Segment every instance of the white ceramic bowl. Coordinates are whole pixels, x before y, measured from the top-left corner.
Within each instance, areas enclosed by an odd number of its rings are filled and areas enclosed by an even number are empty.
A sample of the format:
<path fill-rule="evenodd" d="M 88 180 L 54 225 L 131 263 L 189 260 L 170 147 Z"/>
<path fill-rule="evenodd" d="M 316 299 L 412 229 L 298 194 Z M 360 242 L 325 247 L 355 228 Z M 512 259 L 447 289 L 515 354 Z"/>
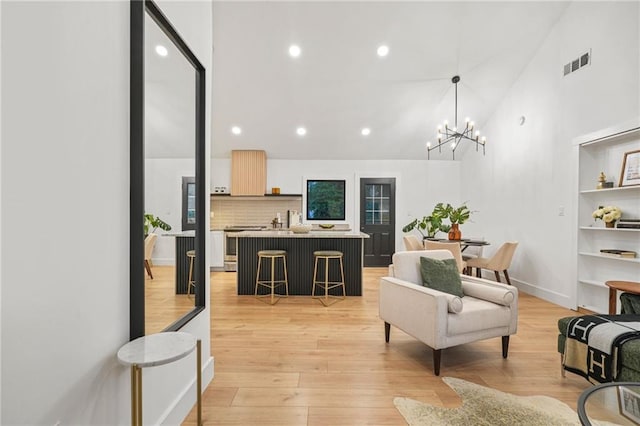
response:
<path fill-rule="evenodd" d="M 289 229 L 294 233 L 300 234 L 304 233 L 308 233 L 312 229 L 312 225 L 308 224 L 298 224 L 294 225 L 290 225 Z"/>

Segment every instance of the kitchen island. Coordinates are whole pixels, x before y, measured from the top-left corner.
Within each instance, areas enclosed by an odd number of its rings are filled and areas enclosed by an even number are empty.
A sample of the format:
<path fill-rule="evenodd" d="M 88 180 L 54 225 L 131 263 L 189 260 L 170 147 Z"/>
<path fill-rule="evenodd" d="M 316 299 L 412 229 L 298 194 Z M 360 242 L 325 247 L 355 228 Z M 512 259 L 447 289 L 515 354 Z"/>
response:
<path fill-rule="evenodd" d="M 345 287 L 347 296 L 362 296 L 363 247 L 365 238 L 370 238 L 368 234 L 357 232 L 322 231 L 312 231 L 308 233 L 298 234 L 288 231 L 245 231 L 237 234 L 238 240 L 237 263 L 237 295 L 253 295 L 255 290 L 258 250 L 285 250 L 287 254 L 287 269 L 290 295 L 311 295 L 314 266 L 314 259 L 313 252 L 319 250 L 337 250 L 343 253 Z M 339 262 L 331 262 L 329 276 L 334 277 L 339 277 Z M 269 279 L 270 269 L 268 262 L 264 262 L 261 272 L 261 279 Z M 276 279 L 283 279 L 280 264 L 276 263 Z"/>

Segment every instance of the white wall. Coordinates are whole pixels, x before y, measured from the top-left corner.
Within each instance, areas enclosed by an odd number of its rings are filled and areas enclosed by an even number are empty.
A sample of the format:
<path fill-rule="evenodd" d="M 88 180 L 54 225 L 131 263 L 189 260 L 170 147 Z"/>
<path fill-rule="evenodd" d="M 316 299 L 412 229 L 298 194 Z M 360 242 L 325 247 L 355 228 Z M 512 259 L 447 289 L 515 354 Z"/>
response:
<path fill-rule="evenodd" d="M 159 217 L 173 227 L 169 233 L 182 232 L 182 176 L 195 176 L 195 159 L 145 159 L 145 211 Z M 154 264 L 163 265 L 175 265 L 175 237 L 163 236 L 167 232 L 157 228 L 155 232 L 159 234 L 153 253 L 152 259 Z"/>
<path fill-rule="evenodd" d="M 640 115 L 639 25 L 639 2 L 573 2 L 551 32 L 484 128 L 488 139 L 486 157 L 470 152 L 464 157 L 462 171 L 462 198 L 469 200 L 471 206 L 480 211 L 475 224 L 465 225 L 472 233 L 486 236 L 493 244 L 484 251 L 490 255 L 503 241 L 516 240 L 520 242 L 510 273 L 519 286 L 526 291 L 567 307 L 575 308 L 575 281 L 573 276 L 576 260 L 574 249 L 577 221 L 575 206 L 577 197 L 575 185 L 576 170 L 572 141 L 574 137 L 636 118 Z M 592 64 L 563 78 L 562 66 L 592 48 Z M 516 123 L 522 114 L 527 118 L 523 127 Z"/>
<path fill-rule="evenodd" d="M 281 187 L 281 194 L 302 194 L 304 190 L 303 183 L 303 176 L 307 178 L 325 178 L 338 177 L 347 179 L 347 191 L 354 195 L 347 207 L 347 222 L 351 224 L 355 230 L 359 229 L 359 209 L 357 205 L 359 197 L 359 179 L 366 177 L 396 177 L 396 250 L 403 250 L 402 235 L 402 227 L 408 223 L 415 217 L 421 217 L 429 213 L 437 202 L 460 203 L 460 162 L 446 161 L 400 160 L 295 160 L 267 159 L 267 191 L 272 187 Z M 230 186 L 230 159 L 212 159 L 212 186 Z"/>
<path fill-rule="evenodd" d="M 129 423 L 129 371 L 117 363 L 115 353 L 129 338 L 129 306 L 129 2 L 2 2 L 2 206 L 1 299 L 2 424 L 81 424 L 104 425 Z M 144 406 L 147 423 L 178 423 L 195 400 L 191 385 L 195 377 L 193 355 L 181 362 L 144 371 Z M 168 17 L 193 18 L 188 27 L 188 44 L 195 40 L 204 64 L 210 63 L 211 6 L 203 1 L 166 10 Z M 204 360 L 207 364 L 205 384 L 212 374 L 209 341 L 209 309 L 184 328 L 203 339 Z"/>

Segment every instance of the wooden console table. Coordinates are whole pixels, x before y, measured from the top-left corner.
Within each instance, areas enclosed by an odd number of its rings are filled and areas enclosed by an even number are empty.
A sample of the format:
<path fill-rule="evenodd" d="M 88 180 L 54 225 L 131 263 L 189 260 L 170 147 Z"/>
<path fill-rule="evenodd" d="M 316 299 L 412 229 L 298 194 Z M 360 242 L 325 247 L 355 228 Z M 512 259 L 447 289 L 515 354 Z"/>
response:
<path fill-rule="evenodd" d="M 609 289 L 609 315 L 615 315 L 617 310 L 617 291 L 626 292 L 636 294 L 640 294 L 640 282 L 620 281 L 606 281 L 605 284 Z"/>

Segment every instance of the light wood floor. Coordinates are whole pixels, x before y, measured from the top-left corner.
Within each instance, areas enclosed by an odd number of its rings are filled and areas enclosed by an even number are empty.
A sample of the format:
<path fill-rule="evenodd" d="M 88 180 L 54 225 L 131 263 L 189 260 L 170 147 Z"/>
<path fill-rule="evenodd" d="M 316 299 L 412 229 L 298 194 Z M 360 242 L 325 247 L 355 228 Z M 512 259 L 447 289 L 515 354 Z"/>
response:
<path fill-rule="evenodd" d="M 406 424 L 393 405 L 393 397 L 402 396 L 449 407 L 457 406 L 460 402 L 455 393 L 433 374 L 431 349 L 392 326 L 390 344 L 384 342 L 384 326 L 377 314 L 379 277 L 386 274 L 386 268 L 366 268 L 363 297 L 353 297 L 327 308 L 309 297 L 290 297 L 271 307 L 250 296 L 235 296 L 235 273 L 223 272 L 211 274 L 211 344 L 215 365 L 215 376 L 203 396 L 203 417 L 206 425 L 401 425 Z M 556 350 L 556 322 L 558 318 L 576 313 L 525 294 L 520 294 L 518 334 L 511 337 L 508 360 L 501 357 L 501 340 L 497 338 L 443 350 L 441 375 L 460 378 L 518 395 L 547 395 L 566 402 L 574 409 L 580 393 L 590 386 L 586 380 L 568 373 L 566 379 L 560 376 L 559 355 Z M 191 425 L 196 422 L 193 409 L 184 424 Z"/>
<path fill-rule="evenodd" d="M 155 266 L 151 267 L 154 278 L 152 279 L 145 273 L 145 334 L 151 334 L 161 331 L 193 309 L 195 304 L 194 297 L 185 295 L 175 295 L 175 268 L 172 266 Z"/>

